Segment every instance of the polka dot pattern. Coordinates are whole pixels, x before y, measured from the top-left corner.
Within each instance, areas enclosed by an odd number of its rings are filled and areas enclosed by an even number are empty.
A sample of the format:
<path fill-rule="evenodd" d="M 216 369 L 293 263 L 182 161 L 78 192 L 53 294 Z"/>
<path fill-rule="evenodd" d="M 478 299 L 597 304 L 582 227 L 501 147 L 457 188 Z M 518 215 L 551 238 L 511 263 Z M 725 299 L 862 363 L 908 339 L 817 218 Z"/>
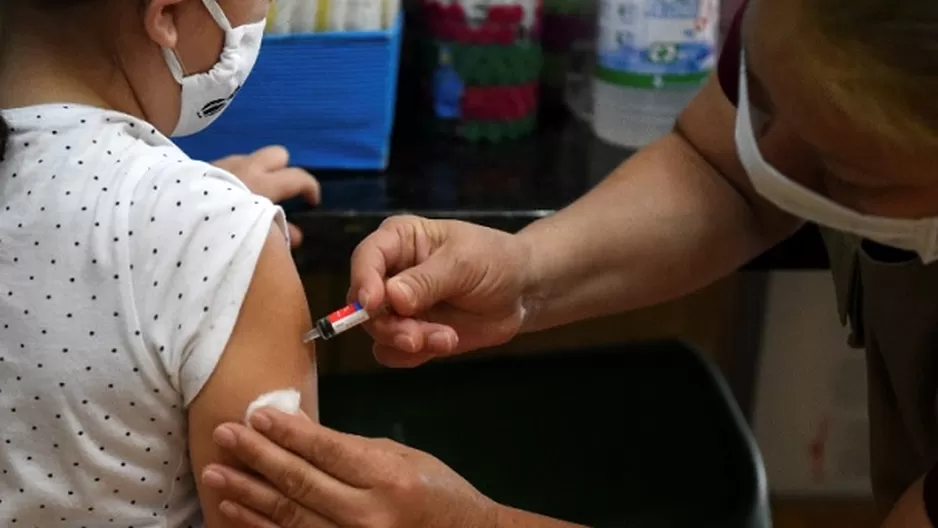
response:
<path fill-rule="evenodd" d="M 190 160 L 163 136 L 143 122 L 121 114 L 81 106 L 49 105 L 3 111 L 13 130 L 7 153 L 0 166 L 0 385 L 0 526 L 53 527 L 201 526 L 199 504 L 187 455 L 186 408 L 210 375 L 226 345 L 272 221 L 284 221 L 277 206 L 251 194 L 236 178 L 207 164 Z"/>

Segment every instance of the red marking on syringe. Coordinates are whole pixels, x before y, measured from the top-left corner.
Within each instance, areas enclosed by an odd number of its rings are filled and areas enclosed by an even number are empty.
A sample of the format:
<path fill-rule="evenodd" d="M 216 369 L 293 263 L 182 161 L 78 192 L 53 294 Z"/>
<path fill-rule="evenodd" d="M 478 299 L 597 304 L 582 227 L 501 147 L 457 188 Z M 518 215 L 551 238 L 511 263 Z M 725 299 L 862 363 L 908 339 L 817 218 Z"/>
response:
<path fill-rule="evenodd" d="M 357 302 L 355 302 L 344 307 L 318 320 L 315 324 L 313 329 L 304 336 L 303 342 L 308 343 L 318 339 L 329 340 L 337 335 L 368 321 L 372 315 Z"/>

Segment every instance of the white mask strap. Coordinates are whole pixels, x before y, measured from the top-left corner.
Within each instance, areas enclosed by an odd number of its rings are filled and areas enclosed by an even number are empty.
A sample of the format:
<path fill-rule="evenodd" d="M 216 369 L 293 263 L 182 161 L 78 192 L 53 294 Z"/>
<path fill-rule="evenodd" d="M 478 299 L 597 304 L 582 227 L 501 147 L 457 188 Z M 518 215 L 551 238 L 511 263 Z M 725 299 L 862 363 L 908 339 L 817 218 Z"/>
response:
<path fill-rule="evenodd" d="M 233 29 L 226 15 L 216 0 L 201 0 L 219 27 L 227 33 Z"/>
<path fill-rule="evenodd" d="M 217 25 L 225 32 L 226 36 L 233 29 L 226 15 L 216 0 L 202 0 L 203 4 Z M 186 71 L 175 49 L 164 48 L 163 52 L 170 71 L 176 81 L 181 84 L 186 76 Z"/>
<path fill-rule="evenodd" d="M 174 49 L 163 48 L 163 53 L 170 71 L 177 83 L 182 84 L 183 80 L 185 77 L 185 72 L 180 59 L 179 58 Z"/>

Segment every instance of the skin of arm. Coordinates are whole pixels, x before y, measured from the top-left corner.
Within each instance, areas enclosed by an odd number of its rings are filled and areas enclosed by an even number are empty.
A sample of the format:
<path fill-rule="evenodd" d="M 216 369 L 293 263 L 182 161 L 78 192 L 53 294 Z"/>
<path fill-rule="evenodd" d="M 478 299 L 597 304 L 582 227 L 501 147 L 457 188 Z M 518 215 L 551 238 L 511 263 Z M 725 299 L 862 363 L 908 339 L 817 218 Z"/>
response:
<path fill-rule="evenodd" d="M 318 420 L 318 402 L 314 350 L 301 342 L 303 334 L 311 328 L 311 320 L 302 284 L 280 229 L 273 227 L 261 254 L 231 337 L 219 362 L 211 376 L 189 407 L 188 412 L 190 454 L 194 473 L 198 476 L 209 463 L 224 464 L 241 468 L 245 467 L 217 446 L 212 439 L 213 430 L 224 422 L 242 422 L 248 405 L 261 394 L 280 389 L 293 388 L 301 391 L 301 409 L 314 420 Z M 206 528 L 232 527 L 231 519 L 222 517 L 218 509 L 222 498 L 218 491 L 203 486 L 200 478 L 198 489 Z"/>
<path fill-rule="evenodd" d="M 585 528 L 585 526 L 549 518 L 533 513 L 505 506 L 499 506 L 496 528 Z"/>
<path fill-rule="evenodd" d="M 888 516 L 882 525 L 882 528 L 932 528 L 925 509 L 923 497 L 923 478 L 920 478 L 905 492 Z"/>
<path fill-rule="evenodd" d="M 756 195 L 737 156 L 734 138 L 736 110 L 724 94 L 716 78 L 712 78 L 679 117 L 674 131 L 628 159 L 598 186 L 569 207 L 522 230 L 517 236 L 528 246 L 533 267 L 525 304 L 529 312 L 522 331 L 534 331 L 591 317 L 642 307 L 674 299 L 714 282 L 793 233 L 801 224 Z M 807 156 L 798 142 L 774 134 L 759 141 L 768 158 L 783 160 L 783 166 L 802 167 Z"/>

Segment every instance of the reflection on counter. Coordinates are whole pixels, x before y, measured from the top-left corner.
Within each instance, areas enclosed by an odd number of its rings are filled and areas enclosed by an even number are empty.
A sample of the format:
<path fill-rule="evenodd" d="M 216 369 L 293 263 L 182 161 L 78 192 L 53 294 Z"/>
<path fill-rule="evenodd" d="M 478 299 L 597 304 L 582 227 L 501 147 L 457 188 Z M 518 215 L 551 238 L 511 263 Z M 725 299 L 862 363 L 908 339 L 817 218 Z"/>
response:
<path fill-rule="evenodd" d="M 564 207 L 591 189 L 634 151 L 611 146 L 595 138 L 589 127 L 556 108 L 542 110 L 539 128 L 530 137 L 499 144 L 472 144 L 433 135 L 420 119 L 407 119 L 414 114 L 399 108 L 389 167 L 386 171 L 314 171 L 322 183 L 324 204 L 314 210 L 298 202 L 285 204 L 292 220 L 305 230 L 307 243 L 296 256 L 311 271 L 341 271 L 347 269 L 348 259 L 355 245 L 385 218 L 393 214 L 412 213 L 430 217 L 457 218 L 515 232 L 533 221 Z M 809 227 L 752 262 L 749 269 L 796 268 L 827 268 L 826 253 L 815 228 Z"/>

